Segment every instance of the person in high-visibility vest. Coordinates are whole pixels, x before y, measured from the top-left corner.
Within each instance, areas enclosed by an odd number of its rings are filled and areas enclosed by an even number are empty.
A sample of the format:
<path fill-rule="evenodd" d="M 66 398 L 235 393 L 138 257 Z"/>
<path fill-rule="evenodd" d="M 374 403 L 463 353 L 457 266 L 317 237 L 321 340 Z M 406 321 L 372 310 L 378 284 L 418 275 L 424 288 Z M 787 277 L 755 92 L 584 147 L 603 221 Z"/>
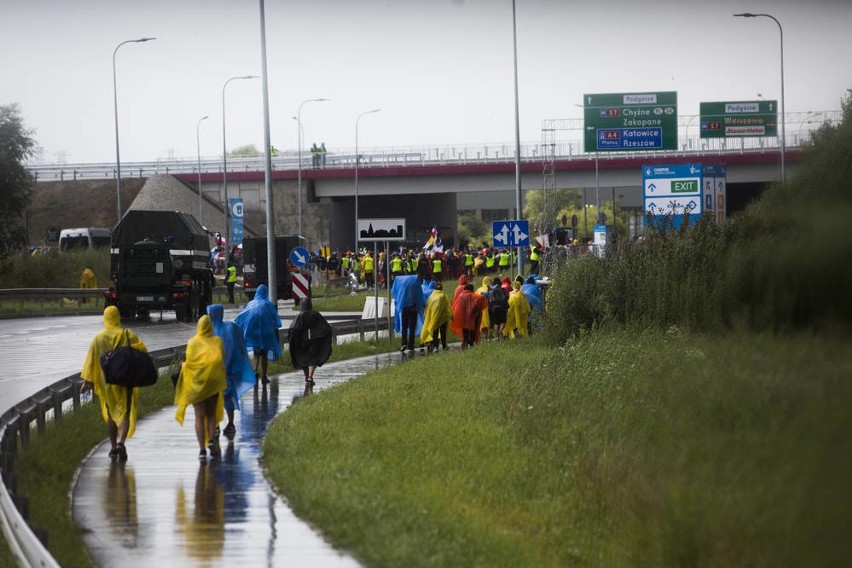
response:
<path fill-rule="evenodd" d="M 490 274 L 496 272 L 496 259 L 494 256 L 493 252 L 489 250 L 485 257 L 485 273 Z"/>
<path fill-rule="evenodd" d="M 391 283 L 397 276 L 401 276 L 403 273 L 403 260 L 398 254 L 394 254 L 394 255 L 391 261 Z"/>
<path fill-rule="evenodd" d="M 235 303 L 234 292 L 235 285 L 237 280 L 237 269 L 233 264 L 229 264 L 227 268 L 226 285 L 228 293 L 228 301 L 231 305 Z"/>
<path fill-rule="evenodd" d="M 469 277 L 469 278 L 473 276 L 474 260 L 474 256 L 468 248 L 464 255 L 464 274 Z"/>
<path fill-rule="evenodd" d="M 498 260 L 499 270 L 505 274 L 509 270 L 511 266 L 512 260 L 510 253 L 506 249 L 502 249 L 498 256 Z"/>
<path fill-rule="evenodd" d="M 363 269 L 365 274 L 365 278 L 368 288 L 373 288 L 375 280 L 374 279 L 374 260 L 372 256 L 369 252 L 366 252 L 363 259 Z"/>
<path fill-rule="evenodd" d="M 538 271 L 540 260 L 541 251 L 537 243 L 530 246 L 530 274 L 538 274 Z"/>
<path fill-rule="evenodd" d="M 442 257 L 440 253 L 435 253 L 432 258 L 431 262 L 432 268 L 432 277 L 435 282 L 439 282 L 443 280 L 443 262 Z"/>

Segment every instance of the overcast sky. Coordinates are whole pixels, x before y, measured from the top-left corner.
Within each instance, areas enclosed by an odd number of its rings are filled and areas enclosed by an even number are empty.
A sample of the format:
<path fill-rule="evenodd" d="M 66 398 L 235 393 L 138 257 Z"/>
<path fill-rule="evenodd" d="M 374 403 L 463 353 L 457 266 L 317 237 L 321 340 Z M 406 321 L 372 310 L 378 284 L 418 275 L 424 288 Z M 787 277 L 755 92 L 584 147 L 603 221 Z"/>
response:
<path fill-rule="evenodd" d="M 196 156 L 196 127 L 201 116 L 201 155 L 213 158 L 222 154 L 222 90 L 229 77 L 261 73 L 259 0 L 0 0 L 0 104 L 19 103 L 25 123 L 43 150 L 43 161 L 115 161 L 112 55 L 120 42 L 153 35 L 156 41 L 123 45 L 116 58 L 122 162 Z M 296 123 L 292 118 L 303 100 L 324 96 L 332 101 L 303 105 L 304 147 L 324 141 L 330 152 L 355 148 L 355 120 L 361 112 L 381 107 L 381 112 L 360 119 L 359 146 L 366 148 L 513 142 L 512 0 L 266 0 L 267 54 L 272 145 L 282 150 L 296 149 Z M 771 13 L 783 24 L 787 111 L 835 110 L 852 84 L 852 0 L 516 0 L 521 134 L 522 142 L 540 142 L 542 119 L 581 118 L 582 94 L 677 91 L 679 115 L 698 114 L 700 101 L 780 99 L 779 27 L 769 18 L 733 18 L 737 12 Z M 262 81 L 232 81 L 226 89 L 227 149 L 249 144 L 263 147 Z"/>

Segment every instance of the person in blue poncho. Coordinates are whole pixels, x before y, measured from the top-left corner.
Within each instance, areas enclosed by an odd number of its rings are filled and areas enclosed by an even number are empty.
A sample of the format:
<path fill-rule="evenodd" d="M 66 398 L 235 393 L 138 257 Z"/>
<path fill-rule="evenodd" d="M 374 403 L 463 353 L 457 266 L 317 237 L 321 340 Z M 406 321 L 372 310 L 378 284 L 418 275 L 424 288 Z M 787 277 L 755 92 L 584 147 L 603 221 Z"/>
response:
<path fill-rule="evenodd" d="M 400 351 L 414 351 L 414 337 L 420 335 L 424 319 L 424 313 L 426 302 L 421 283 L 417 275 L 398 276 L 394 281 L 392 289 L 392 295 L 394 300 L 395 322 L 395 331 L 401 334 L 402 342 Z"/>
<path fill-rule="evenodd" d="M 224 393 L 224 404 L 228 422 L 223 432 L 228 439 L 233 439 L 236 432 L 234 421 L 235 410 L 239 409 L 239 398 L 256 384 L 256 377 L 244 342 L 242 329 L 234 323 L 224 321 L 224 306 L 220 304 L 214 304 L 207 307 L 207 313 L 211 320 L 213 325 L 214 334 L 222 339 L 224 351 L 224 364 L 226 369 L 227 387 Z"/>
<path fill-rule="evenodd" d="M 536 283 L 535 275 L 530 275 L 520 289 L 526 296 L 531 309 L 541 312 L 543 309 L 543 301 L 540 287 Z"/>
<path fill-rule="evenodd" d="M 278 338 L 278 331 L 281 326 L 281 321 L 277 311 L 277 307 L 268 299 L 268 286 L 262 283 L 256 290 L 255 296 L 237 316 L 234 321 L 243 331 L 246 348 L 251 348 L 254 356 L 254 370 L 256 377 L 260 377 L 264 385 L 269 383 L 267 372 L 269 359 L 276 360 L 281 356 L 281 349 Z"/>

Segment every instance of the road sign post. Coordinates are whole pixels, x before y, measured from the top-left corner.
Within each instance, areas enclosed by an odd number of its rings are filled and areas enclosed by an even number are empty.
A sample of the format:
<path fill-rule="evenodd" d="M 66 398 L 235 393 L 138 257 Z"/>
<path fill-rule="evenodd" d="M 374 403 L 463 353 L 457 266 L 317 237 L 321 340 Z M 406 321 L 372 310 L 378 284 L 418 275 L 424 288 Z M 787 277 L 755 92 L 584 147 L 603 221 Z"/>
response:
<path fill-rule="evenodd" d="M 584 148 L 586 152 L 619 151 L 677 150 L 677 92 L 660 92 L 656 93 L 584 94 Z"/>

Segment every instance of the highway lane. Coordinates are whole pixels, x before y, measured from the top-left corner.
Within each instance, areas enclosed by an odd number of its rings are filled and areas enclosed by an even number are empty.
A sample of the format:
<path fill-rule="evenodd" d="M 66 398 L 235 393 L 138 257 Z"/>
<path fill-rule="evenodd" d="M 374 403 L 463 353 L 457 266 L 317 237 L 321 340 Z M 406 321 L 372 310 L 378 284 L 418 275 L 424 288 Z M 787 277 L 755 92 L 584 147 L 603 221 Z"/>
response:
<path fill-rule="evenodd" d="M 93 336 L 103 328 L 103 316 L 97 315 L 54 316 L 0 320 L 0 415 L 29 396 L 63 378 L 80 371 L 90 342 Z M 122 324 L 137 333 L 151 351 L 184 344 L 195 334 L 196 324 L 176 321 L 173 313 L 164 313 L 161 321 L 158 314 L 152 314 L 151 321 L 131 321 Z M 239 313 L 239 309 L 226 309 L 225 320 L 231 320 Z M 282 316 L 294 313 L 289 309 L 282 309 Z"/>

